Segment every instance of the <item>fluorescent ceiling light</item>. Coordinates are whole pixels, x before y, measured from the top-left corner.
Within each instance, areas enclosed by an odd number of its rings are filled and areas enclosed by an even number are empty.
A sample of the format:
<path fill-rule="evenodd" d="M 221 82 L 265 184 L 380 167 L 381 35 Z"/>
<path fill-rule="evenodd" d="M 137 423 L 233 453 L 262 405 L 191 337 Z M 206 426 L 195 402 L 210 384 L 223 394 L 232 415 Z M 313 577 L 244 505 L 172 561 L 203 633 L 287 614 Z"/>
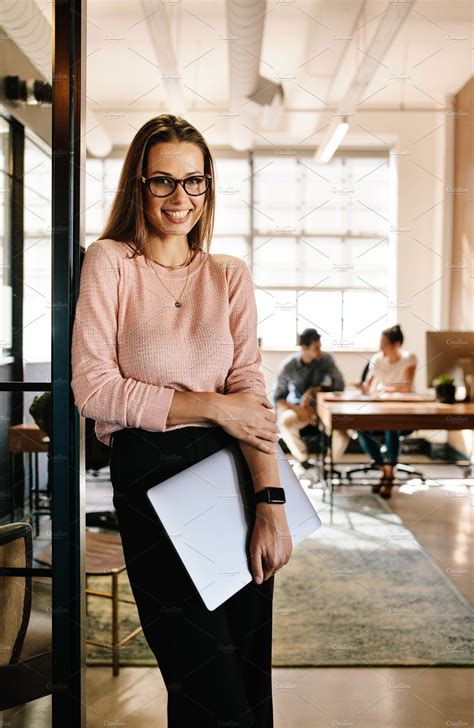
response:
<path fill-rule="evenodd" d="M 321 144 L 318 148 L 315 157 L 315 161 L 328 162 L 332 157 L 348 130 L 349 124 L 346 117 L 343 117 L 341 121 L 337 125 L 326 143 Z"/>

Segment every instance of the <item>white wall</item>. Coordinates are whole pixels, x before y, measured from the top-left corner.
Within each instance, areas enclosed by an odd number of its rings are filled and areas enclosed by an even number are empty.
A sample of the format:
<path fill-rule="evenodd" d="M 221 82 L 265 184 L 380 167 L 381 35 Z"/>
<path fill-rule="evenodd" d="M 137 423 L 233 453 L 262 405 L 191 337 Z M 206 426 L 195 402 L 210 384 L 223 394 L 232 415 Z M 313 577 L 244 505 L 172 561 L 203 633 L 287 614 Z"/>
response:
<path fill-rule="evenodd" d="M 444 112 L 408 112 L 396 113 L 359 113 L 353 119 L 352 124 L 366 131 L 367 137 L 374 136 L 386 141 L 391 147 L 396 177 L 396 203 L 391 220 L 396 268 L 393 288 L 388 303 L 404 333 L 406 347 L 417 354 L 419 363 L 415 384 L 416 391 L 427 391 L 426 371 L 425 331 L 438 330 L 446 325 L 446 308 L 448 304 L 449 269 L 451 242 L 451 227 L 445 221 L 451 221 L 451 197 L 447 190 L 452 183 L 446 170 L 452 170 L 452 117 Z M 382 320 L 380 328 L 385 328 Z"/>

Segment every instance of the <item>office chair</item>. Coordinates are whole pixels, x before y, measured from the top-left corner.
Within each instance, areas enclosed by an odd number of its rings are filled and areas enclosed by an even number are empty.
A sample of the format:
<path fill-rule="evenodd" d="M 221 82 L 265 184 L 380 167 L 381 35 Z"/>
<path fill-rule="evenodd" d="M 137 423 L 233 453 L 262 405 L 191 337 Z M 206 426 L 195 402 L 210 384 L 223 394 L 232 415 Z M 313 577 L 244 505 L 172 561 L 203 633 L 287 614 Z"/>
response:
<path fill-rule="evenodd" d="M 50 615 L 45 611 L 32 607 L 32 576 L 0 576 L 0 590 L 2 594 L 2 620 L 0 624 L 0 636 L 2 648 L 0 656 L 0 713 L 12 708 L 51 694 L 53 675 L 52 640 Z M 0 526 L 0 562 L 3 566 L 17 568 L 31 568 L 33 553 L 33 537 L 31 524 L 24 522 L 17 522 Z"/>
<path fill-rule="evenodd" d="M 352 476 L 356 473 L 367 473 L 373 471 L 378 471 L 379 467 L 375 461 L 368 462 L 370 463 L 347 469 L 345 475 L 348 481 L 351 482 Z M 418 477 L 423 482 L 425 482 L 425 475 L 413 466 L 405 463 L 397 463 L 396 467 L 398 472 L 404 473 L 413 477 Z M 414 430 L 400 431 L 400 437 L 401 453 L 403 446 L 403 442 Z M 368 376 L 369 364 L 368 362 L 364 368 L 360 381 L 364 382 Z M 382 441 L 385 432 L 383 431 L 374 431 L 373 435 Z"/>

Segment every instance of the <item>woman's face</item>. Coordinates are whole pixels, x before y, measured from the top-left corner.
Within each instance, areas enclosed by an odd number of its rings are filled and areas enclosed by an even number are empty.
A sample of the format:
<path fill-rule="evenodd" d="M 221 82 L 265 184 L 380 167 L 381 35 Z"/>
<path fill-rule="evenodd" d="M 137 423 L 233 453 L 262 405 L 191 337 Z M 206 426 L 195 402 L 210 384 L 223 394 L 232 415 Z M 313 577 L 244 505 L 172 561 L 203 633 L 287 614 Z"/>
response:
<path fill-rule="evenodd" d="M 181 184 L 177 184 L 175 191 L 170 195 L 163 197 L 155 197 L 146 186 L 144 195 L 146 219 L 160 237 L 171 236 L 186 236 L 196 224 L 202 214 L 206 193 L 199 196 L 188 195 Z M 147 162 L 142 175 L 147 179 L 156 176 L 167 176 L 176 179 L 182 179 L 196 175 L 204 175 L 204 161 L 202 151 L 197 145 L 186 142 L 164 142 L 154 144 L 148 152 Z M 171 211 L 180 212 L 179 216 L 171 215 Z M 186 215 L 182 217 L 184 211 Z"/>
<path fill-rule="evenodd" d="M 386 356 L 396 351 L 400 348 L 400 343 L 396 342 L 392 343 L 383 333 L 380 339 L 380 349 L 383 353 L 385 357 Z"/>

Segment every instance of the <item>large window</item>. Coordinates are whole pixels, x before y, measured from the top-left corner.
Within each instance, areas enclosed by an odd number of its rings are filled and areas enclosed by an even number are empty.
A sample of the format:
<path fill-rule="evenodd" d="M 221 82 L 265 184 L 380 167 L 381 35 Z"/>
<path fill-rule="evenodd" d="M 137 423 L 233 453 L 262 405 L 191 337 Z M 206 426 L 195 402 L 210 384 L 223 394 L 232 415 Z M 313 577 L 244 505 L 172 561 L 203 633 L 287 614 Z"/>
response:
<path fill-rule="evenodd" d="M 213 252 L 226 252 L 245 258 L 251 267 L 255 285 L 258 311 L 258 334 L 263 347 L 288 349 L 297 345 L 299 332 L 308 327 L 315 327 L 324 335 L 324 347 L 349 349 L 372 348 L 376 345 L 380 328 L 385 325 L 390 314 L 388 305 L 389 275 L 394 270 L 390 263 L 391 252 L 389 221 L 390 197 L 389 155 L 338 155 L 328 164 L 315 164 L 310 155 L 254 153 L 253 159 L 228 157 L 223 152 L 216 157 L 217 190 L 217 222 L 213 243 Z"/>
<path fill-rule="evenodd" d="M 259 321 L 257 334 L 263 347 L 289 349 L 297 345 L 297 336 L 304 328 L 315 327 L 323 334 L 325 347 L 350 349 L 373 348 L 376 344 L 380 328 L 388 324 L 389 309 L 388 301 L 391 249 L 389 223 L 390 195 L 389 156 L 375 153 L 339 154 L 328 164 L 316 164 L 309 154 L 228 153 L 220 150 L 215 153 L 216 179 L 216 219 L 211 252 L 225 252 L 245 259 L 251 268 L 255 284 Z M 87 197 L 86 228 L 88 244 L 100 234 L 117 185 L 122 163 L 121 157 L 104 160 L 89 159 L 87 163 Z"/>
<path fill-rule="evenodd" d="M 255 154 L 253 162 L 253 246 L 252 267 L 259 313 L 259 333 L 263 347 L 289 348 L 297 345 L 297 334 L 307 327 L 314 327 L 323 334 L 325 348 L 371 348 L 376 343 L 380 323 L 388 314 L 389 264 L 389 214 L 390 200 L 388 156 L 337 156 L 328 164 L 316 164 L 310 156 L 283 156 Z"/>
<path fill-rule="evenodd" d="M 119 178 L 124 159 L 111 157 L 107 159 L 88 158 L 86 164 L 86 180 L 85 184 L 86 202 L 86 216 L 85 220 L 86 230 L 86 246 L 98 238 L 102 232 L 104 226 L 118 186 Z"/>
<path fill-rule="evenodd" d="M 24 257 L 23 352 L 25 364 L 46 363 L 51 362 L 51 303 L 52 287 L 51 264 L 51 150 L 35 135 L 29 130 L 25 137 L 24 161 L 25 167 L 24 200 Z"/>

